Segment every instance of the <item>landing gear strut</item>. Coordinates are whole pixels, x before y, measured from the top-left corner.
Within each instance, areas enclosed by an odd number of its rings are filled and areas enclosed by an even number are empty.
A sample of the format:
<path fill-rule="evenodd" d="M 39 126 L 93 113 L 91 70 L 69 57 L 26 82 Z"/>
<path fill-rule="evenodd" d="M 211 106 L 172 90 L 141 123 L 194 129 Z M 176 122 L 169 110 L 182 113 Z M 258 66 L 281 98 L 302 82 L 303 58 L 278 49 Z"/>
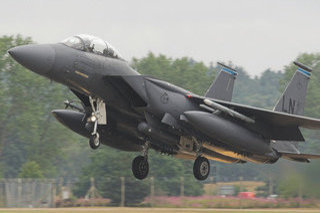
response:
<path fill-rule="evenodd" d="M 93 97 L 89 96 L 89 99 L 92 110 L 92 113 L 87 122 L 93 124 L 93 129 L 90 137 L 89 144 L 92 149 L 97 149 L 100 145 L 100 141 L 99 134 L 97 131 L 98 125 L 98 121 L 99 123 L 103 124 L 106 124 L 106 119 L 105 106 L 103 101 L 99 99 L 91 98 Z"/>
<path fill-rule="evenodd" d="M 138 156 L 135 158 L 134 159 L 132 163 L 132 170 L 133 174 L 137 179 L 141 180 L 145 179 L 148 175 L 149 170 L 148 155 L 149 144 L 148 143 L 144 146 L 143 155 L 144 156 Z"/>
<path fill-rule="evenodd" d="M 208 176 L 210 172 L 210 164 L 207 158 L 199 156 L 195 161 L 194 163 L 193 170 L 194 175 L 196 179 L 201 180 L 205 180 Z"/>

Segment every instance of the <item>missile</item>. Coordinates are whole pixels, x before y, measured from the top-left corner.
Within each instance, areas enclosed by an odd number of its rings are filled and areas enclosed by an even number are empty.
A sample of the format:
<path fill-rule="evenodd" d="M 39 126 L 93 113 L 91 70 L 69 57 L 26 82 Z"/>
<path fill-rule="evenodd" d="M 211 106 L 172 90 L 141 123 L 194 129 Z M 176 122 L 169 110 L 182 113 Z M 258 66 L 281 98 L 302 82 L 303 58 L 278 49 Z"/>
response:
<path fill-rule="evenodd" d="M 204 103 L 209 106 L 215 109 L 225 113 L 231 116 L 249 123 L 255 123 L 255 120 L 251 119 L 251 118 L 240 113 L 236 111 L 222 105 L 212 101 L 208 99 L 204 99 Z M 200 105 L 202 108 L 203 106 L 202 104 L 202 106 Z"/>

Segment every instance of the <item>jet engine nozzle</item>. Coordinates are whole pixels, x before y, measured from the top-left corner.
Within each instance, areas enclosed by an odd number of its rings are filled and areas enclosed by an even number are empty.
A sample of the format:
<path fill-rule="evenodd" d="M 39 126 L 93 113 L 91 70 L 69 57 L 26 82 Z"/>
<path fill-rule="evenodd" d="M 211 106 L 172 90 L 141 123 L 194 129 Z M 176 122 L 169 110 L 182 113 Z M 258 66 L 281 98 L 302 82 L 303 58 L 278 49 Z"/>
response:
<path fill-rule="evenodd" d="M 55 60 L 55 51 L 53 47 L 51 45 L 47 44 L 41 44 L 39 45 L 34 44 L 30 45 L 24 45 L 15 47 L 8 50 L 8 53 L 19 63 L 25 67 L 38 74 L 43 75 L 49 78 L 49 74 L 53 67 Z"/>

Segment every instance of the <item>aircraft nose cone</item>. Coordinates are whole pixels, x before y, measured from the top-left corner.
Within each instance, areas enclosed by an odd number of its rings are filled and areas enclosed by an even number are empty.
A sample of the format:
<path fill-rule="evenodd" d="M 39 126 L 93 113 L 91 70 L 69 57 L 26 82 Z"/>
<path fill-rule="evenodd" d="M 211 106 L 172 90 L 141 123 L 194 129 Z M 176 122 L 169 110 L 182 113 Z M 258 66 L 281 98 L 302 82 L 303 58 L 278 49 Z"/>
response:
<path fill-rule="evenodd" d="M 55 51 L 51 45 L 46 44 L 42 44 L 40 45 L 27 45 L 19 46 L 9 49 L 8 52 L 16 61 L 25 67 L 36 73 L 40 74 L 41 75 L 47 75 L 51 70 L 53 66 L 55 58 Z"/>

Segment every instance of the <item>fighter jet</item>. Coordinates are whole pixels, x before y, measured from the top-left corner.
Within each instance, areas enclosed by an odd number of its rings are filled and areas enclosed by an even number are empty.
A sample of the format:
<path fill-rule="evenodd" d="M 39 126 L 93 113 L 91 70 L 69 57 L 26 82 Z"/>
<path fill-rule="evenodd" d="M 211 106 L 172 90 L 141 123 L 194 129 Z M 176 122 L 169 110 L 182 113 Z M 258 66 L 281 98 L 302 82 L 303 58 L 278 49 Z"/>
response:
<path fill-rule="evenodd" d="M 55 44 L 36 44 L 20 46 L 8 50 L 9 54 L 19 63 L 30 70 L 51 80 L 67 86 L 81 101 L 82 108 L 66 100 L 65 104 L 71 109 L 57 109 L 52 111 L 53 115 L 64 125 L 73 131 L 89 139 L 89 144 L 92 149 L 96 149 L 102 144 L 122 150 L 142 153 L 132 161 L 132 172 L 135 177 L 142 180 L 147 177 L 149 169 L 148 158 L 148 152 L 149 148 L 180 158 L 194 160 L 193 172 L 196 179 L 204 180 L 208 177 L 210 170 L 209 159 L 226 163 L 243 163 L 248 162 L 273 164 L 281 157 L 292 161 L 307 162 L 311 159 L 320 158 L 318 155 L 300 153 L 296 145 L 305 140 L 299 128 L 320 129 L 320 120 L 303 116 L 308 81 L 311 76 L 312 69 L 296 61 L 297 70 L 285 91 L 273 110 L 263 109 L 231 102 L 233 87 L 237 72 L 230 67 L 223 65 L 215 81 L 204 96 L 198 95 L 165 81 L 149 76 L 142 75 L 132 68 L 126 60 L 107 42 L 97 37 L 86 35 L 76 35 Z"/>

